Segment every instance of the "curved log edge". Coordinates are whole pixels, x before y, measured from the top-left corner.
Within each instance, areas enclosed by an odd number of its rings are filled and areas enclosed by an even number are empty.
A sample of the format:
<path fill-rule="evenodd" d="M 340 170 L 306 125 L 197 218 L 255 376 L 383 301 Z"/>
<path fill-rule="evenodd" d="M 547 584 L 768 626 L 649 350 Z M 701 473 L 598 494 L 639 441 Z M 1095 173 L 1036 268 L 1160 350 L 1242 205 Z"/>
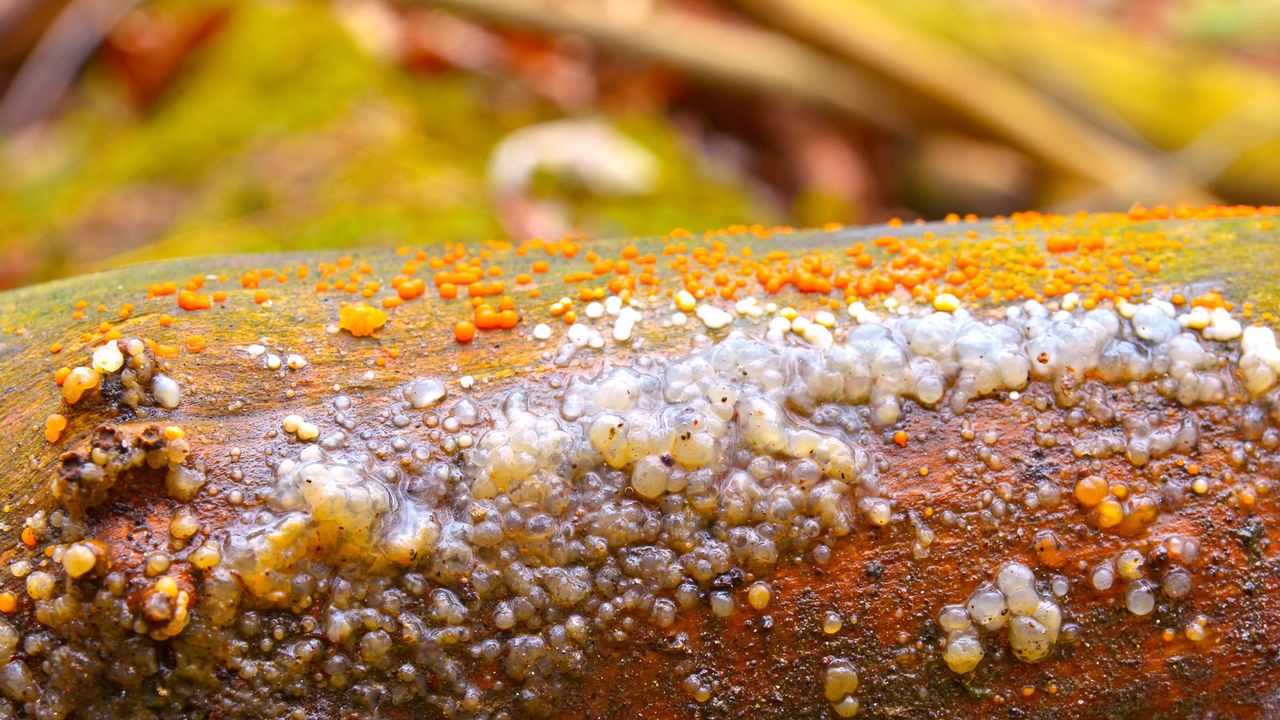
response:
<path fill-rule="evenodd" d="M 1035 324 L 1009 308 L 1030 299 L 1084 313 L 1163 299 L 1175 315 L 1274 326 L 1280 253 L 1270 209 L 1210 208 L 798 232 L 754 227 L 629 241 L 574 240 L 441 248 L 200 258 L 130 267 L 0 294 L 0 427 L 9 443 L 0 465 L 6 632 L 0 627 L 2 711 L 22 717 L 289 717 L 508 717 L 989 717 L 1270 717 L 1279 715 L 1274 484 L 1280 461 L 1275 391 L 1250 386 L 1237 331 L 1173 325 L 1216 354 L 1184 381 L 1165 365 L 1109 380 L 1110 361 L 1037 373 L 961 400 L 963 370 L 911 370 L 911 379 L 944 377 L 946 394 L 935 400 L 922 388 L 818 402 L 814 363 L 851 343 L 855 328 L 939 311 L 946 319 Z M 735 328 L 752 340 L 729 357 L 746 367 L 763 346 L 787 367 L 781 445 L 744 427 L 756 380 L 748 380 L 708 461 L 677 432 L 653 498 L 636 468 L 645 459 L 590 435 L 619 391 L 603 368 L 659 375 L 682 359 L 718 349 Z M 680 515 L 728 548 L 731 528 L 763 528 L 760 508 L 736 511 L 727 484 L 746 477 L 750 455 L 771 459 L 759 487 L 807 486 L 792 521 L 813 517 L 813 538 L 748 542 L 778 552 L 698 565 L 703 541 L 590 525 L 627 504 L 660 524 Z M 1012 562 L 1032 570 L 1036 596 L 1062 613 L 1045 658 L 1025 663 L 1007 628 L 970 630 L 986 653 L 973 671 L 955 673 L 943 654 L 959 640 L 942 609 L 967 600 Z M 540 505 L 488 547 L 475 539 L 484 520 L 501 517 L 542 472 L 582 484 L 622 482 L 614 504 L 593 505 L 573 488 L 564 518 Z M 525 409 L 539 439 L 565 428 L 578 455 L 555 470 L 513 471 L 485 443 L 494 428 L 513 434 Z M 520 595 L 518 579 L 484 580 L 487 554 L 542 569 L 566 551 L 591 579 L 586 597 L 562 600 L 550 589 Z M 626 564 L 635 555 L 684 547 L 683 576 L 664 585 Z M 804 430 L 848 445 L 853 459 L 810 461 L 824 477 L 805 481 Z M 105 341 L 122 356 L 75 404 L 63 396 Z M 441 560 L 456 522 L 464 522 L 474 564 L 460 570 Z M 547 550 L 534 527 L 539 513 L 586 548 Z M 263 527 L 294 564 L 250 567 Z M 680 428 L 673 401 L 634 410 Z M 623 576 L 663 585 L 636 605 Z M 709 500 L 695 491 L 701 466 L 717 469 Z M 341 601 L 336 579 L 375 589 Z M 586 388 L 576 419 L 565 406 L 575 387 Z M 172 378 L 181 400 L 174 405 L 155 375 Z M 1137 317 L 1121 321 L 1116 339 L 1139 333 Z M 1100 591 L 1097 570 L 1110 567 L 1115 585 Z M 293 536 L 280 529 L 290 513 L 304 520 Z M 334 624 L 331 606 L 364 611 Z M 328 493 L 310 496 L 308 466 Z M 651 386 L 621 384 L 650 404 Z M 418 512 L 439 513 L 396 536 Z M 1079 483 L 1102 482 L 1102 502 Z M 335 466 L 370 474 L 343 480 Z M 839 685 L 846 664 L 859 680 Z M 1189 593 L 1170 576 L 1190 576 Z"/>

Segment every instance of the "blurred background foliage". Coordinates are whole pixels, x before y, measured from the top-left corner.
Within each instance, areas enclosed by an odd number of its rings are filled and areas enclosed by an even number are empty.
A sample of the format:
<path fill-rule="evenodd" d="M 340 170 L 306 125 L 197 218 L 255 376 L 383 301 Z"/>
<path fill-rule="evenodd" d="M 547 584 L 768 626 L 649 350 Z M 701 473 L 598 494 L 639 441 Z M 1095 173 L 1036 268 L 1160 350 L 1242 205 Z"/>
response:
<path fill-rule="evenodd" d="M 1019 210 L 1124 209 L 1134 203 L 1280 203 L 1280 3 L 1268 0 L 646 0 L 0 0 L 0 288 L 131 262 L 188 254 L 511 239 L 530 236 L 651 234 L 748 224 L 815 225 Z"/>

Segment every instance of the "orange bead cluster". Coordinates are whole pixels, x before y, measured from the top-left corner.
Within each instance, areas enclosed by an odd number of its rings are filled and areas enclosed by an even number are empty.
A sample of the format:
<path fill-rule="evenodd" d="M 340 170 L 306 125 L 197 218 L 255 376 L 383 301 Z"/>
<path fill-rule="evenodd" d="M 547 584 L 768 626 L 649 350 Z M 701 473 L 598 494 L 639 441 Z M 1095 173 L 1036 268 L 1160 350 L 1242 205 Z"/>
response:
<path fill-rule="evenodd" d="M 249 300 L 263 307 L 273 302 L 268 287 L 317 276 L 316 293 L 343 292 L 369 301 L 339 325 L 363 337 L 385 324 L 387 312 L 427 298 L 433 288 L 439 301 L 468 301 L 467 315 L 454 321 L 454 340 L 471 343 L 479 331 L 515 329 L 530 312 L 517 307 L 516 297 L 537 301 L 555 261 L 569 264 L 556 280 L 578 286 L 572 296 L 542 306 L 566 325 L 579 321 L 574 302 L 592 303 L 613 294 L 626 302 L 634 298 L 665 299 L 686 291 L 696 302 L 741 300 L 749 296 L 801 292 L 834 311 L 856 301 L 871 304 L 893 298 L 928 304 L 943 294 L 972 303 L 1056 299 L 1071 294 L 1085 310 L 1107 301 L 1133 300 L 1150 294 L 1149 280 L 1179 248 L 1182 241 L 1157 223 L 1173 219 L 1257 218 L 1259 228 L 1269 228 L 1277 207 L 1136 207 L 1127 213 L 1058 215 L 1023 213 L 997 218 L 983 232 L 959 224 L 977 221 L 975 216 L 948 215 L 945 224 L 911 234 L 903 220 L 890 220 L 883 234 L 833 249 L 793 253 L 780 238 L 798 232 L 791 228 L 739 225 L 697 234 L 680 228 L 650 243 L 628 243 L 609 253 L 584 246 L 582 238 L 530 239 L 515 244 L 492 242 L 478 248 L 448 243 L 432 252 L 401 247 L 396 251 L 404 260 L 397 273 L 384 283 L 370 263 L 345 255 L 332 262 L 240 271 L 238 282 Z M 234 302 L 226 288 L 206 289 L 207 281 L 227 283 L 226 273 L 148 284 L 147 299 L 175 296 L 178 307 L 188 313 Z M 1190 299 L 1175 295 L 1173 302 L 1207 308 L 1230 307 L 1217 293 Z M 180 346 L 197 353 L 206 348 L 202 338 L 193 337 L 173 346 L 159 346 L 166 357 L 172 357 Z M 116 310 L 116 322 L 135 317 L 135 306 L 126 302 Z M 84 299 L 74 303 L 73 318 L 83 319 L 91 306 Z M 757 252 L 751 242 L 770 239 L 770 250 Z M 161 314 L 158 323 L 164 328 L 175 324 L 174 316 Z M 510 268 L 511 256 L 527 260 L 527 265 Z M 111 338 L 111 323 L 104 322 L 99 334 Z M 823 231 L 838 231 L 841 226 L 828 224 Z M 510 285 L 503 279 L 507 271 L 514 272 Z"/>

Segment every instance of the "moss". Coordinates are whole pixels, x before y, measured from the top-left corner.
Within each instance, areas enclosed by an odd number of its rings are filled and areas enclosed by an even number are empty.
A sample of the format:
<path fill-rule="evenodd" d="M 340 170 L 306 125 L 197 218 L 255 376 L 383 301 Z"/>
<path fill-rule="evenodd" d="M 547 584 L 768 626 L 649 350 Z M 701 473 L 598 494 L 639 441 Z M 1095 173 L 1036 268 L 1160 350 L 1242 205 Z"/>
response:
<path fill-rule="evenodd" d="M 1249 302 L 1254 310 L 1252 320 L 1275 326 L 1280 310 L 1280 291 L 1275 282 L 1273 269 L 1280 266 L 1280 243 L 1276 243 L 1269 223 L 1253 219 L 1239 219 L 1225 222 L 1215 228 L 1175 231 L 1184 242 L 1184 249 L 1162 259 L 1161 281 L 1172 283 L 1197 283 L 1196 287 L 1205 289 L 1216 288 L 1227 290 L 1240 307 Z"/>
<path fill-rule="evenodd" d="M 16 145 L 0 149 L 9 186 L 0 188 L 0 233 L 41 258 L 32 281 L 104 264 L 138 261 L 218 250 L 232 252 L 478 240 L 503 235 L 487 189 L 486 169 L 491 149 L 518 127 L 558 117 L 558 110 L 503 80 L 455 73 L 413 75 L 368 56 L 349 36 L 326 6 L 309 4 L 268 5 L 236 2 L 226 27 L 191 59 L 191 66 L 150 114 L 139 118 L 126 105 L 120 87 L 101 70 L 91 70 L 83 81 L 78 107 L 56 121 L 48 150 L 36 159 L 21 156 Z M 768 221 L 741 183 L 718 176 L 700 162 L 662 118 L 620 118 L 620 127 L 656 155 L 661 166 L 659 186 L 645 197 L 608 199 L 562 192 L 556 198 L 570 205 L 575 221 L 592 234 L 654 234 L 682 226 L 698 229 L 753 219 Z"/>

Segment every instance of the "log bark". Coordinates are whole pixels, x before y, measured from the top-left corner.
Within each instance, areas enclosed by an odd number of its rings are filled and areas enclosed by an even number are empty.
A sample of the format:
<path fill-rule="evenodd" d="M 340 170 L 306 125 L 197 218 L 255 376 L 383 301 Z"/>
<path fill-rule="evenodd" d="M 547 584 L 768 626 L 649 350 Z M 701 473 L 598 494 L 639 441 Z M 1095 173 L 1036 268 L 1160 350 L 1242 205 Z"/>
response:
<path fill-rule="evenodd" d="M 788 558 L 769 579 L 774 598 L 763 613 L 744 608 L 721 620 L 701 605 L 664 630 L 643 623 L 626 642 L 593 641 L 583 671 L 553 704 L 555 718 L 813 718 L 834 716 L 822 693 L 822 669 L 834 656 L 853 660 L 863 681 L 857 693 L 864 717 L 983 717 L 1106 718 L 1279 717 L 1280 599 L 1274 498 L 1261 492 L 1253 508 L 1229 501 L 1236 487 L 1272 487 L 1280 459 L 1265 449 L 1243 467 L 1230 456 L 1246 440 L 1237 423 L 1243 399 L 1227 407 L 1138 406 L 1117 392 L 1120 413 L 1155 413 L 1194 421 L 1203 433 L 1193 462 L 1234 478 L 1207 499 L 1163 512 L 1152 526 L 1124 536 L 1093 527 L 1069 496 L 1078 460 L 1067 445 L 1049 446 L 1001 400 L 976 400 L 965 417 L 1009 463 L 997 470 L 966 474 L 959 469 L 984 467 L 980 444 L 961 440 L 958 417 L 914 407 L 897 426 L 910 440 L 883 433 L 883 484 L 897 506 L 932 515 L 969 510 L 981 492 L 1007 483 L 1017 497 L 1043 480 L 1060 486 L 1066 499 L 1055 509 L 1022 516 L 993 532 L 973 528 L 939 528 L 927 558 L 913 558 L 911 522 L 859 527 L 833 544 L 829 564 Z M 479 382 L 472 396 L 487 409 L 508 391 L 537 386 L 563 371 L 543 361 L 550 347 L 527 337 L 535 322 L 561 323 L 546 307 L 560 296 L 576 296 L 581 285 L 562 282 L 567 272 L 590 270 L 587 252 L 614 258 L 624 242 L 588 240 L 574 259 L 546 256 L 553 270 L 539 277 L 541 301 L 522 305 L 520 330 L 485 332 L 468 345 L 454 341 L 454 321 L 470 316 L 468 305 L 429 296 L 404 303 L 371 338 L 333 331 L 342 306 L 358 298 L 341 291 L 316 292 L 314 279 L 261 284 L 271 303 L 258 305 L 236 280 L 256 269 L 339 264 L 339 254 L 312 253 L 186 259 L 119 269 L 0 294 L 0 434 L 6 439 L 0 474 L 6 513 L 0 564 L 36 555 L 19 540 L 24 516 L 58 507 L 48 491 L 64 451 L 81 447 L 103 423 L 128 431 L 153 423 L 181 426 L 192 447 L 191 461 L 206 467 L 210 483 L 191 504 L 207 533 L 234 529 L 236 516 L 219 495 L 267 486 L 272 480 L 256 466 L 237 481 L 231 447 L 262 460 L 261 450 L 276 445 L 282 416 L 322 417 L 337 392 L 366 407 L 378 407 L 413 378 L 474 376 Z M 956 676 L 939 658 L 938 610 L 959 602 L 1009 560 L 1032 564 L 1039 574 L 1063 573 L 1072 581 L 1063 605 L 1080 636 L 1043 663 L 1026 665 L 997 650 L 972 675 Z M 1236 303 L 1253 302 L 1259 319 L 1276 305 L 1280 244 L 1269 223 L 1248 220 L 1158 221 L 1163 230 L 1186 241 L 1152 284 L 1159 288 L 1220 289 Z M 59 366 L 84 364 L 105 328 L 179 347 L 198 334 L 206 347 L 165 361 L 184 390 L 179 408 L 134 418 L 97 395 L 68 407 L 52 380 Z M 1143 545 L 1158 569 L 1158 540 L 1174 535 L 1195 539 L 1203 550 L 1192 594 L 1143 618 L 1126 612 L 1113 593 L 1092 592 L 1085 571 L 1128 546 Z M 168 528 L 178 503 L 126 487 L 89 517 L 91 535 L 109 540 L 116 563 L 134 565 Z M 766 242 L 746 234 L 715 238 L 735 247 L 841 256 L 845 248 L 883 236 L 937 232 L 960 245 L 994 237 L 1000 226 L 984 223 L 775 235 Z M 583 359 L 575 372 L 688 349 L 690 332 L 654 321 L 640 324 L 634 342 Z M 204 292 L 228 288 L 226 306 L 193 312 L 179 311 L 172 295 L 146 298 L 148 285 L 210 276 Z M 258 342 L 306 357 L 306 368 L 267 374 L 248 359 L 244 348 Z M 1139 472 L 1120 458 L 1105 461 L 1097 472 L 1114 481 L 1188 472 L 1170 456 Z M 369 277 L 387 283 L 407 259 L 390 251 L 362 250 L 351 257 L 374 268 Z M 300 702 L 318 717 L 344 717 L 353 711 L 344 693 L 324 690 Z M 1047 528 L 1066 540 L 1062 560 L 1050 568 L 1038 563 L 1033 538 Z M 509 279 L 526 270 L 531 259 L 495 244 L 491 261 Z M 706 703 L 694 701 L 679 683 L 694 672 L 715 687 Z M 5 573 L 3 583 L 25 601 L 10 623 L 33 628 L 21 583 Z M 58 412 L 70 422 L 57 444 L 44 439 L 45 418 Z M 817 297 L 785 292 L 774 298 L 809 313 L 819 307 Z M 1208 639 L 1194 643 L 1182 633 L 1195 615 L 1208 617 Z M 435 717 L 435 709 L 415 705 L 383 709 L 391 717 Z M 824 633 L 822 620 L 832 611 L 845 618 L 839 633 Z M 636 240 L 639 253 L 662 253 L 662 239 Z M 492 666 L 476 672 L 490 686 L 500 673 Z M 1062 423 L 1068 410 L 1049 407 L 1043 416 Z M 666 283 L 677 273 L 661 262 L 654 267 Z M 1156 222 L 1142 217 L 1129 227 L 1150 230 Z M 83 319 L 72 317 L 79 300 L 88 302 Z M 134 306 L 127 320 L 118 316 L 126 301 Z"/>

